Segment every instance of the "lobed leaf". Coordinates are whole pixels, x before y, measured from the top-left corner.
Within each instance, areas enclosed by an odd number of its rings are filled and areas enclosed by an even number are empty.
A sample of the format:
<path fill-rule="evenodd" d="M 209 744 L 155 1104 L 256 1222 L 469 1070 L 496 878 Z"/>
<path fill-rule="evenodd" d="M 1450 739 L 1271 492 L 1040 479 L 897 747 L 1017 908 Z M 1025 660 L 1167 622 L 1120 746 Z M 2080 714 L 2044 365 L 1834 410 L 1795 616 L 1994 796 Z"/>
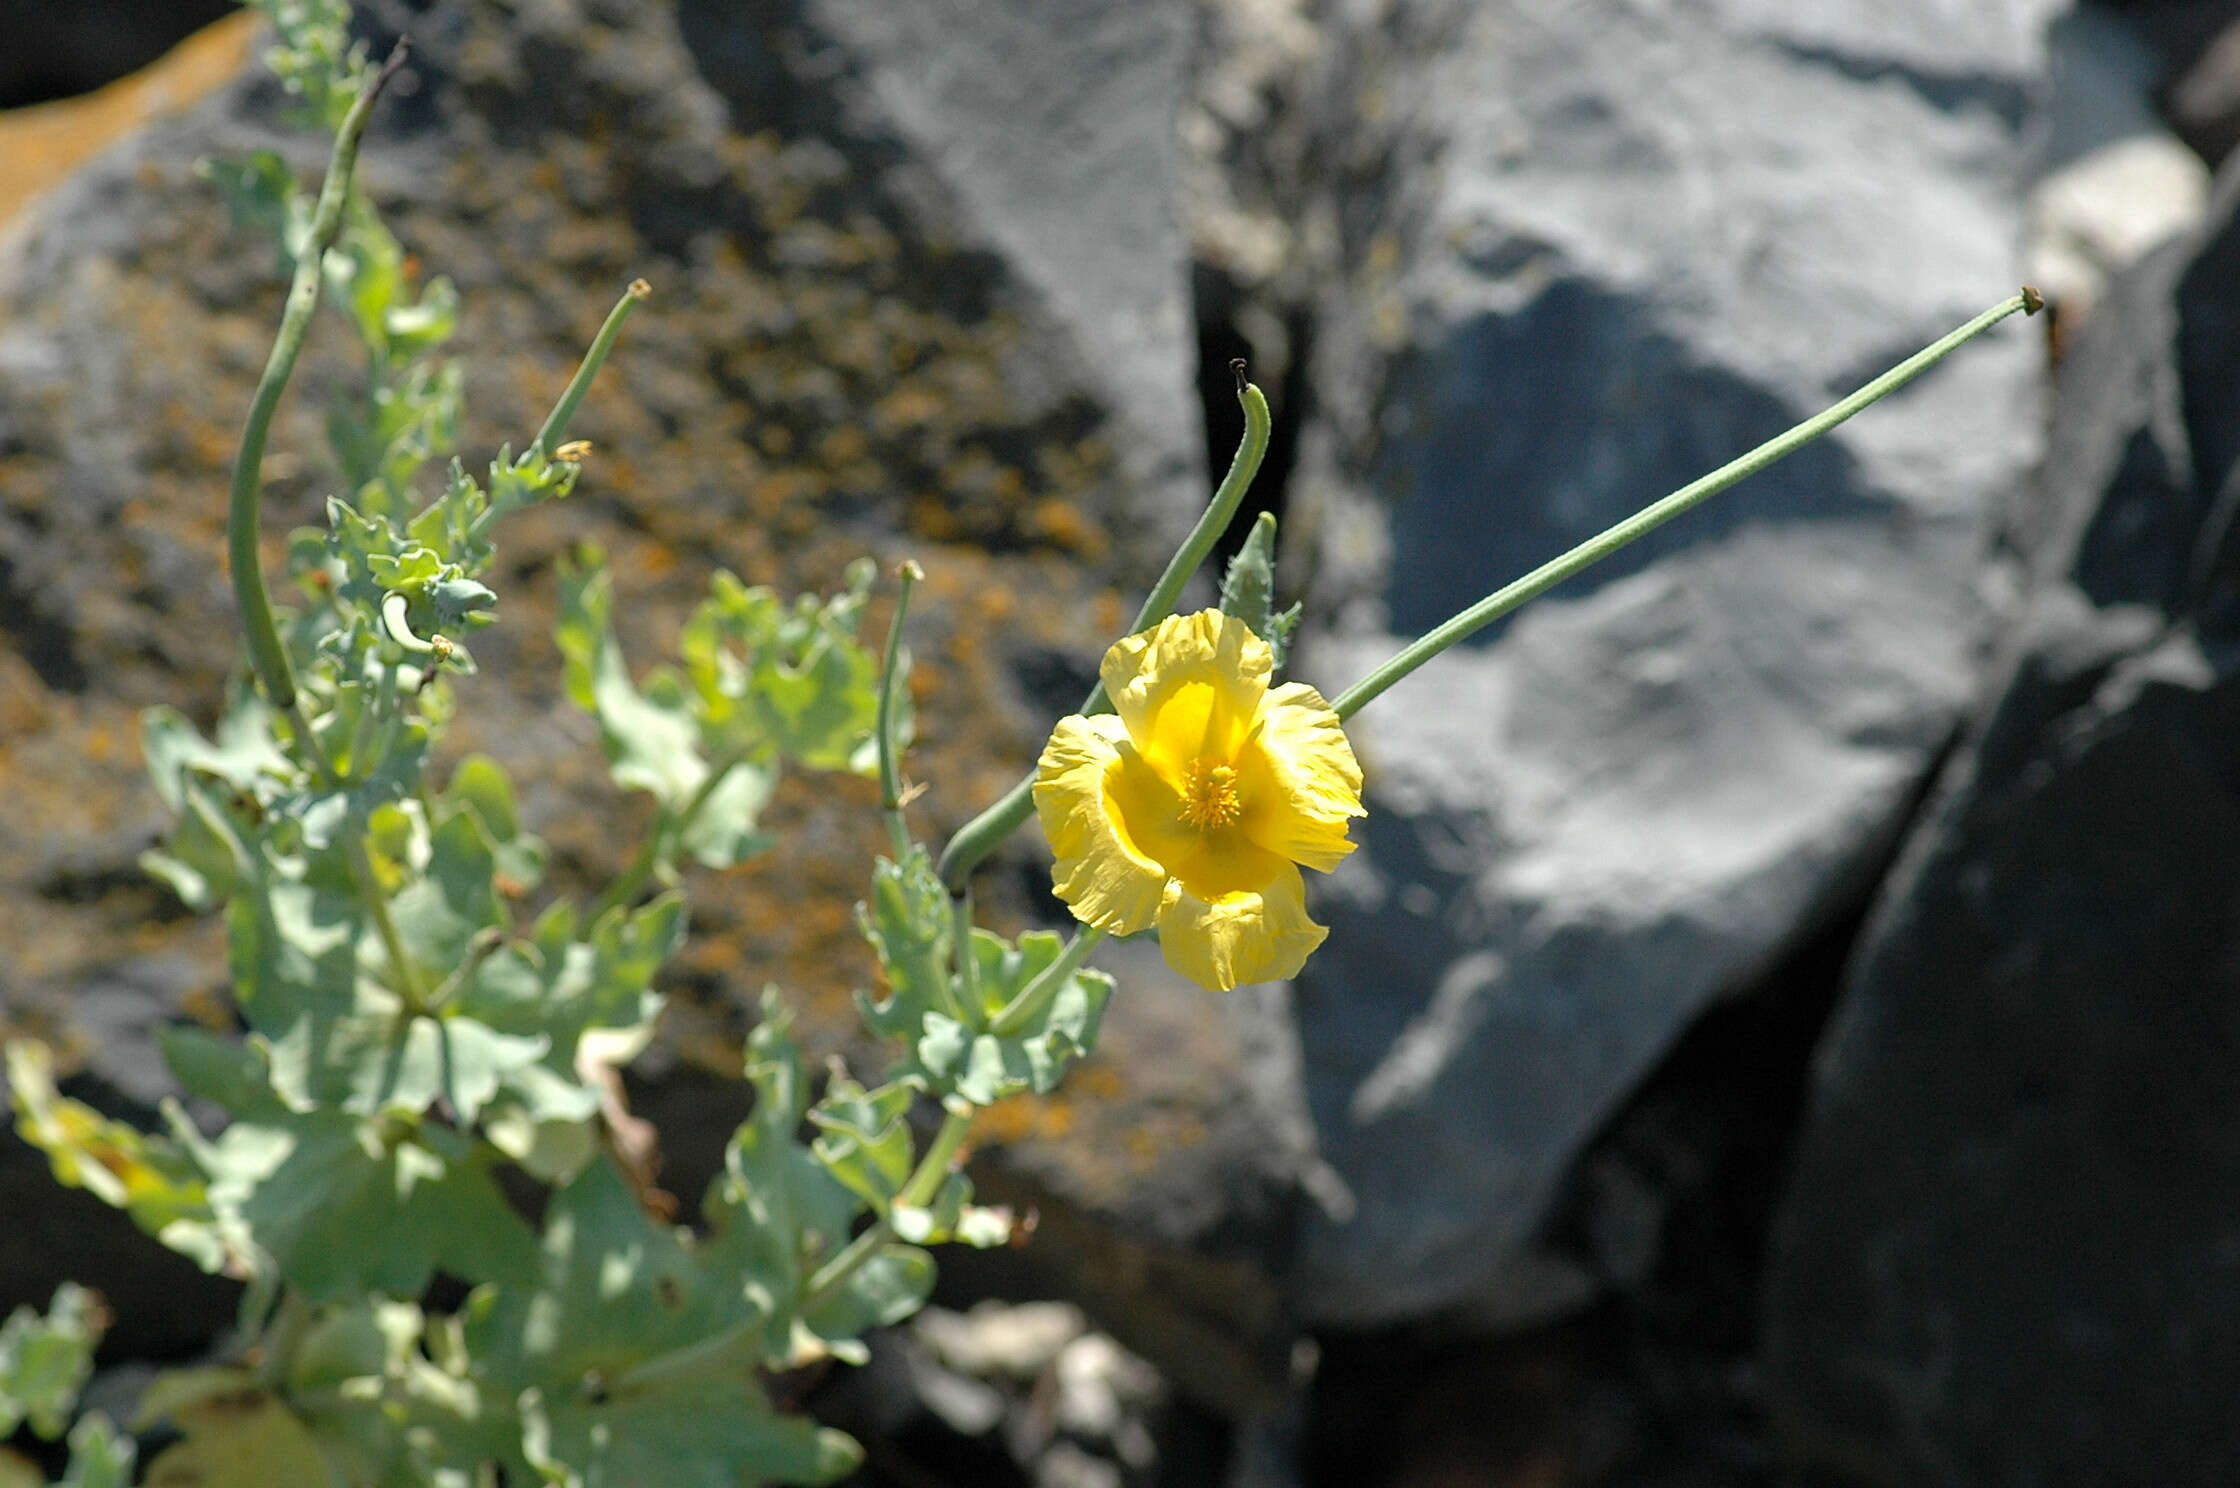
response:
<path fill-rule="evenodd" d="M 57 1288 L 44 1317 L 28 1306 L 18 1306 L 0 1327 L 0 1440 L 12 1435 L 20 1424 L 27 1423 L 35 1434 L 50 1441 L 61 1437 L 68 1428 L 72 1411 L 92 1372 L 93 1352 L 108 1324 L 108 1314 L 96 1294 L 67 1281 Z"/>
<path fill-rule="evenodd" d="M 1007 1036 L 988 1031 L 986 1024 L 1063 954 L 1064 940 L 1049 931 L 1028 931 L 1014 945 L 988 931 L 975 928 L 971 940 L 979 1005 L 970 1023 L 948 1013 L 929 1010 L 921 1018 L 897 1073 L 920 1080 L 929 1091 L 983 1106 L 1022 1092 L 1047 1093 L 1056 1087 L 1071 1064 L 1092 1048 L 1114 985 L 1109 975 L 1088 968 L 1074 970 L 1027 1025 Z"/>
<path fill-rule="evenodd" d="M 51 1052 L 32 1041 L 13 1041 L 6 1046 L 6 1064 L 19 1137 L 46 1155 L 55 1180 L 67 1187 L 82 1188 L 127 1214 L 139 1228 L 213 1272 L 232 1268 L 235 1257 L 222 1241 L 203 1178 L 190 1156 L 172 1142 L 111 1119 L 83 1103 L 62 1096 L 54 1085 Z"/>
<path fill-rule="evenodd" d="M 535 1273 L 534 1239 L 526 1224 L 508 1207 L 467 1139 L 429 1126 L 411 1134 L 385 1122 L 319 1110 L 273 1122 L 237 1121 L 209 1145 L 204 1156 L 212 1205 L 237 1215 L 290 1284 L 312 1300 L 345 1300 L 371 1292 L 403 1297 L 417 1296 L 438 1267 L 466 1280 L 526 1281 Z"/>

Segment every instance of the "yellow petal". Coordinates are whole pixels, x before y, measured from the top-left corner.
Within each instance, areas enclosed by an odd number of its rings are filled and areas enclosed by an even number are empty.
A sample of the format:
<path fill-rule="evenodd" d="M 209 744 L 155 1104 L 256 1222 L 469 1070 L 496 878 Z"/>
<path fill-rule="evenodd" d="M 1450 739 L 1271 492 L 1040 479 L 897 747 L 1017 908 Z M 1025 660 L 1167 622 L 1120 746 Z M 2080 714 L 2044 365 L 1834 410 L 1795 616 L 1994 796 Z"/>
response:
<path fill-rule="evenodd" d="M 1171 871 L 1173 864 L 1198 851 L 1201 833 L 1183 818 L 1183 796 L 1166 776 L 1158 771 L 1130 744 L 1118 764 L 1107 772 L 1105 784 L 1109 810 L 1120 819 L 1121 827 L 1139 854 Z M 1106 715 L 1106 720 L 1118 728 L 1119 721 Z"/>
<path fill-rule="evenodd" d="M 1033 794 L 1037 812 L 1055 854 L 1054 890 L 1081 921 L 1114 934 L 1132 934 L 1149 927 L 1157 914 L 1168 874 L 1133 842 L 1108 795 L 1107 778 L 1126 769 L 1134 753 L 1119 719 L 1108 715 L 1088 719 L 1077 715 L 1060 720 L 1039 760 Z"/>
<path fill-rule="evenodd" d="M 1160 859 L 1169 874 L 1188 894 L 1211 903 L 1239 893 L 1258 893 L 1287 872 L 1296 878 L 1296 870 L 1280 855 L 1254 843 L 1239 830 L 1233 828 L 1197 833 L 1188 853 Z"/>
<path fill-rule="evenodd" d="M 1273 673 L 1270 648 L 1241 621 L 1214 609 L 1167 618 L 1149 630 L 1116 643 L 1106 654 L 1100 674 L 1115 710 L 1146 759 L 1178 788 L 1189 761 L 1200 757 L 1231 758 L 1247 735 Z"/>
<path fill-rule="evenodd" d="M 1173 969 L 1212 991 L 1228 991 L 1239 985 L 1294 977 L 1329 932 L 1306 917 L 1303 882 L 1297 868 L 1286 864 L 1275 880 L 1259 892 L 1232 894 L 1210 903 L 1171 884 L 1158 917 L 1163 955 Z"/>
<path fill-rule="evenodd" d="M 1301 683 L 1287 683 L 1268 692 L 1260 710 L 1258 731 L 1238 755 L 1239 793 L 1244 812 L 1237 826 L 1257 845 L 1305 866 L 1327 872 L 1354 849 L 1347 837 L 1348 819 L 1365 814 L 1361 801 L 1362 772 L 1336 714 L 1317 691 Z"/>

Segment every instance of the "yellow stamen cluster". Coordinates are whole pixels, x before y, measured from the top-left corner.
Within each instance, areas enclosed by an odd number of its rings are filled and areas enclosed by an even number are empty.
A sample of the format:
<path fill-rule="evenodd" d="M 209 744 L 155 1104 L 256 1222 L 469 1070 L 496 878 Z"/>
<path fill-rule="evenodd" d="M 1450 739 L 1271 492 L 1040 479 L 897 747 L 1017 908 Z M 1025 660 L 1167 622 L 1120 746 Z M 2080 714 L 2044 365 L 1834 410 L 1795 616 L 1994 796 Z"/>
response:
<path fill-rule="evenodd" d="M 1203 829 L 1218 829 L 1233 824 L 1242 813 L 1237 787 L 1237 771 L 1226 765 L 1216 764 L 1200 759 L 1189 765 L 1182 815 L 1190 825 Z"/>

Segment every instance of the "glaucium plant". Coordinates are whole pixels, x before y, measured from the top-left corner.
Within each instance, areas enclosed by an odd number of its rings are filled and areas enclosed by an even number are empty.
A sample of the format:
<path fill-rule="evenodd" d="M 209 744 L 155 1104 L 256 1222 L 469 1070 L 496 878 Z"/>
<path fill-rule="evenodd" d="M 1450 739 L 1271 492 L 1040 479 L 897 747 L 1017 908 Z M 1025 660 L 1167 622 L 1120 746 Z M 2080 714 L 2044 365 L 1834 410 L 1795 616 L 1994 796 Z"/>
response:
<path fill-rule="evenodd" d="M 51 1054 L 27 1041 L 6 1051 L 18 1128 L 64 1184 L 86 1188 L 200 1266 L 245 1282 L 237 1335 L 209 1363 L 158 1375 L 131 1425 L 176 1428 L 144 1481 L 215 1488 L 829 1483 L 861 1456 L 848 1437 L 775 1407 L 764 1383 L 775 1372 L 865 1357 L 864 1334 L 916 1312 L 932 1288 L 932 1243 L 1004 1244 L 1011 1217 L 973 1204 L 959 1155 L 975 1109 L 1022 1092 L 1047 1093 L 1094 1043 L 1113 983 L 1083 963 L 1102 935 L 1157 932 L 1170 965 L 1212 990 L 1294 974 L 1327 933 L 1307 916 L 1300 866 L 1327 870 L 1346 854 L 1363 782 L 1342 721 L 1438 651 L 1857 412 L 2036 297 L 2026 289 L 1819 416 L 1495 593 L 1413 644 L 1334 700 L 1281 676 L 1298 610 L 1273 608 L 1274 518 L 1260 517 L 1228 573 L 1219 609 L 1173 616 L 1172 605 L 1234 517 L 1268 443 L 1268 406 L 1236 367 L 1247 432 L 1224 482 L 1032 774 L 930 857 L 904 817 L 909 563 L 881 654 L 858 642 L 871 565 L 834 596 L 786 601 L 720 572 L 679 637 L 678 662 L 634 680 L 612 631 L 613 581 L 594 553 L 564 573 L 559 638 L 569 697 L 595 717 L 616 785 L 653 797 L 652 824 L 625 872 L 588 906 L 538 894 L 545 857 L 495 760 L 441 754 L 471 631 L 494 621 L 494 526 L 506 512 L 569 495 L 588 447 L 564 442 L 571 419 L 645 285 L 620 300 L 551 415 L 520 455 L 502 450 L 479 482 L 454 459 L 432 498 L 417 483 L 456 437 L 461 377 L 436 355 L 454 330 L 457 298 L 443 281 L 414 286 L 401 248 L 351 182 L 358 141 L 403 46 L 376 70 L 350 38 L 345 0 L 253 0 L 275 27 L 270 64 L 334 147 L 315 196 L 276 153 L 210 168 L 243 219 L 271 229 L 291 279 L 279 333 L 246 419 L 229 506 L 229 557 L 250 660 L 210 738 L 170 708 L 146 716 L 145 757 L 177 826 L 145 865 L 194 909 L 224 912 L 242 1037 L 174 1026 L 159 1041 L 180 1087 L 230 1114 L 213 1134 L 167 1104 L 167 1132 L 139 1132 L 59 1093 Z M 647 1043 L 662 1007 L 655 980 L 686 934 L 681 864 L 725 868 L 775 846 L 757 819 L 784 767 L 876 773 L 891 841 L 859 913 L 886 987 L 856 1000 L 867 1027 L 901 1049 L 879 1086 L 804 1071 L 784 997 L 766 990 L 743 1068 L 756 1097 L 690 1230 L 671 1224 L 650 1190 L 611 1071 Z M 363 394 L 328 413 L 340 484 L 324 527 L 290 537 L 291 613 L 275 610 L 258 563 L 260 473 L 267 429 L 323 294 L 336 304 L 366 357 Z M 45 1318 L 24 1308 L 0 1328 L 0 1428 L 69 1439 L 68 1485 L 129 1483 L 136 1443 L 96 1413 L 69 1420 L 106 1318 L 84 1290 L 65 1286 Z M 1078 933 L 1003 939 L 973 923 L 972 870 L 1038 811 Z M 0 1488 L 43 1481 L 22 1459 L 0 1452 Z M 499 1187 L 501 1171 L 538 1188 L 534 1220 Z M 466 1289 L 451 1311 L 424 1305 L 439 1271 Z"/>

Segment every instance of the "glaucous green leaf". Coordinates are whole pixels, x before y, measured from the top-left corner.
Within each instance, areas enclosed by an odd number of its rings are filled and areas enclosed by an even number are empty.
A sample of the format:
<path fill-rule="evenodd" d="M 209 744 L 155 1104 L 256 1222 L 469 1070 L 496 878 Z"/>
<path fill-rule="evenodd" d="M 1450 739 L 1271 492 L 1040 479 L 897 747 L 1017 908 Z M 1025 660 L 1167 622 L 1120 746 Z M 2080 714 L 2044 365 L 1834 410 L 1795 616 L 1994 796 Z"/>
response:
<path fill-rule="evenodd" d="M 774 641 L 765 648 L 754 669 L 751 695 L 762 730 L 787 757 L 816 770 L 865 770 L 865 746 L 876 725 L 880 660 L 856 641 L 855 634 L 876 569 L 867 559 L 851 564 L 847 589 L 825 601 L 804 595 L 778 627 Z M 899 738 L 908 740 L 909 720 L 898 720 Z"/>
<path fill-rule="evenodd" d="M 1273 513 L 1261 512 L 1226 572 L 1219 607 L 1223 613 L 1238 618 L 1271 647 L 1275 675 L 1281 676 L 1287 659 L 1291 637 L 1302 615 L 1302 606 L 1295 604 L 1286 610 L 1275 610 L 1275 547 L 1277 520 Z"/>
<path fill-rule="evenodd" d="M 373 1291 L 403 1297 L 417 1296 L 438 1266 L 465 1280 L 523 1280 L 535 1273 L 534 1239 L 526 1224 L 509 1208 L 465 1139 L 430 1126 L 406 1136 L 389 1123 L 320 1110 L 275 1123 L 237 1121 L 211 1143 L 205 1156 L 212 1204 L 237 1214 L 288 1281 L 312 1301 L 345 1300 Z"/>
<path fill-rule="evenodd" d="M 811 1148 L 829 1173 L 884 1216 L 894 1195 L 902 1188 L 914 1165 L 915 1146 L 907 1119 L 916 1091 L 907 1084 L 892 1084 L 870 1092 L 843 1075 L 836 1075 L 822 1098 L 807 1113 L 810 1123 L 819 1130 Z"/>
<path fill-rule="evenodd" d="M 130 1488 L 137 1459 L 136 1445 L 130 1437 L 119 1432 L 101 1412 L 89 1412 L 78 1421 L 69 1434 L 70 1455 L 65 1474 L 54 1488 Z"/>
<path fill-rule="evenodd" d="M 271 1081 L 270 1065 L 262 1046 L 188 1025 L 159 1025 L 154 1031 L 156 1043 L 175 1079 L 187 1093 L 214 1102 L 234 1115 L 272 1115 L 280 1108 Z"/>
<path fill-rule="evenodd" d="M 954 1094 L 982 1106 L 1018 1093 L 1046 1093 L 1055 1088 L 1072 1062 L 1091 1049 L 1114 985 L 1109 975 L 1087 968 L 1073 971 L 1028 1026 L 1007 1037 L 980 1030 L 942 1012 L 927 1012 L 902 1070 L 918 1077 L 937 1095 Z M 987 1018 L 1014 1001 L 1035 977 L 1058 960 L 1065 944 L 1058 935 L 1043 931 L 1025 932 L 1014 947 L 989 931 L 975 929 L 972 939 L 977 989 Z"/>
<path fill-rule="evenodd" d="M 710 1230 L 708 1249 L 759 1299 L 768 1316 L 765 1349 L 776 1359 L 792 1354 L 799 1310 L 809 1276 L 848 1242 L 854 1222 L 866 1206 L 798 1139 L 809 1096 L 793 1033 L 791 1011 L 772 987 L 763 993 L 760 1022 L 749 1038 L 746 1073 L 756 1092 L 755 1106 L 727 1146 L 724 1172 L 712 1183 L 702 1205 Z"/>
<path fill-rule="evenodd" d="M 497 856 L 474 811 L 462 808 L 440 814 L 428 836 L 426 861 L 417 876 L 392 893 L 390 918 L 423 986 L 438 986 L 467 961 L 475 940 L 486 931 L 503 931 L 509 916 L 496 888 Z"/>
<path fill-rule="evenodd" d="M 680 835 L 680 845 L 704 866 L 719 869 L 730 868 L 771 847 L 776 839 L 756 825 L 776 786 L 776 770 L 745 761 L 732 765 L 703 799 Z"/>
<path fill-rule="evenodd" d="M 526 1458 L 555 1488 L 603 1488 L 607 1485 L 662 1485 L 667 1488 L 736 1488 L 745 1483 L 820 1485 L 845 1477 L 862 1462 L 862 1451 L 850 1438 L 807 1417 L 776 1413 L 752 1370 L 736 1365 L 698 1370 L 653 1388 L 617 1388 L 605 1394 L 525 1392 L 521 1400 Z"/>
<path fill-rule="evenodd" d="M 857 906 L 858 924 L 876 952 L 889 989 L 887 997 L 876 1000 L 859 991 L 855 998 L 866 1025 L 883 1038 L 916 1038 L 928 1013 L 956 1011 L 950 992 L 950 959 L 955 917 L 948 897 L 924 849 L 913 844 L 901 864 L 881 857 L 874 865 L 872 899 Z"/>
<path fill-rule="evenodd" d="M 203 1367 L 160 1374 L 144 1394 L 134 1424 L 140 1430 L 169 1419 L 183 1436 L 149 1463 L 147 1488 L 278 1488 L 278 1484 L 325 1488 L 334 1481 L 305 1424 L 248 1369 L 236 1367 Z"/>
<path fill-rule="evenodd" d="M 60 1095 L 54 1084 L 51 1053 L 42 1045 L 19 1039 L 6 1045 L 6 1062 L 19 1137 L 46 1155 L 55 1180 L 67 1187 L 83 1188 L 105 1202 L 124 1210 L 139 1228 L 213 1272 L 226 1269 L 233 1258 L 219 1239 L 204 1181 L 190 1157 L 173 1142 L 106 1117 L 85 1104 Z"/>
<path fill-rule="evenodd" d="M 529 893 L 541 882 L 548 854 L 542 841 L 522 829 L 512 785 L 502 768 L 488 756 L 474 753 L 460 760 L 453 770 L 444 798 L 446 802 L 472 809 L 493 852 L 496 875 L 493 886 L 505 897 L 517 897 Z"/>
<path fill-rule="evenodd" d="M 551 1483 L 732 1485 L 745 1481 L 822 1483 L 849 1470 L 857 1459 L 852 1443 L 806 1419 L 777 1415 L 761 1388 L 763 1316 L 756 1297 L 727 1267 L 709 1265 L 688 1232 L 652 1220 L 611 1161 L 600 1159 L 554 1195 L 547 1212 L 539 1282 L 534 1288 L 487 1289 L 469 1300 L 463 1338 L 479 1377 L 520 1404 L 524 1455 Z"/>
<path fill-rule="evenodd" d="M 612 628 L 612 578 L 602 566 L 577 570 L 564 567 L 561 578 L 561 618 L 554 634 L 566 664 L 565 679 L 571 700 L 595 717 L 615 781 L 626 788 L 646 790 L 667 806 L 680 806 L 705 779 L 707 768 L 699 753 L 699 727 L 681 692 L 672 691 L 659 700 L 641 692 L 631 678 Z"/>
<path fill-rule="evenodd" d="M 44 1317 L 29 1306 L 18 1306 L 0 1327 L 0 1440 L 14 1433 L 18 1425 L 27 1422 L 38 1436 L 51 1441 L 63 1436 L 79 1396 L 92 1373 L 93 1352 L 110 1321 L 99 1299 L 85 1288 L 66 1282 L 57 1288 Z"/>
<path fill-rule="evenodd" d="M 936 1266 L 930 1253 L 911 1245 L 891 1242 L 859 1267 L 803 1317 L 804 1325 L 821 1338 L 834 1342 L 853 1341 L 875 1328 L 892 1325 L 916 1314 L 930 1297 L 936 1278 Z"/>
<path fill-rule="evenodd" d="M 575 1069 L 578 1046 L 586 1032 L 596 1029 L 637 1033 L 650 1030 L 662 1001 L 652 989 L 653 978 L 681 945 L 686 925 L 682 897 L 668 893 L 634 909 L 612 908 L 586 929 L 579 929 L 574 909 L 561 903 L 547 910 L 525 939 L 511 940 L 475 965 L 451 1006 L 459 1016 L 470 1017 L 500 1033 L 548 1040 L 543 1066 L 561 1080 L 580 1085 Z M 536 1114 L 563 1114 L 544 1102 L 546 1093 L 524 1085 L 516 1093 Z"/>
<path fill-rule="evenodd" d="M 249 0 L 252 5 L 272 17 L 274 38 L 263 59 L 280 80 L 284 91 L 302 102 L 292 111 L 300 122 L 331 131 L 338 126 L 371 76 L 364 43 L 351 38 L 348 0 Z"/>

